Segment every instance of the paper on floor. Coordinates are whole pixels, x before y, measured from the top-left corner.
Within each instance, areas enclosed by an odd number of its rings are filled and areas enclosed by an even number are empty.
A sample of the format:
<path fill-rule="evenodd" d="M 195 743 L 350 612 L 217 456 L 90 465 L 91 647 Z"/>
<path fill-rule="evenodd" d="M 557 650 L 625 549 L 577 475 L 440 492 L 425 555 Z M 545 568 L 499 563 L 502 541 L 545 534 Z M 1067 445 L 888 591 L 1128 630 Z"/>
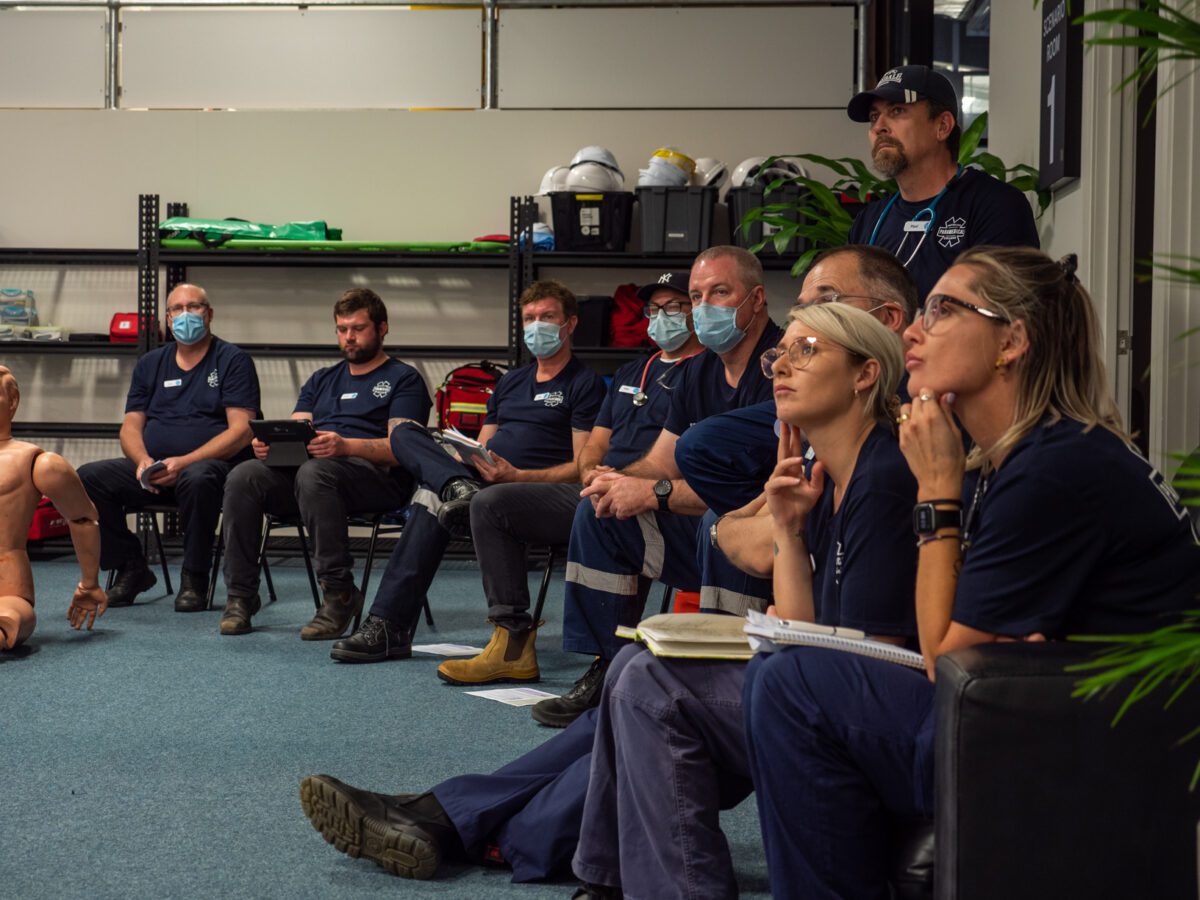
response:
<path fill-rule="evenodd" d="M 514 706 L 528 706 L 548 698 L 557 697 L 558 695 L 530 688 L 506 688 L 476 691 L 465 691 L 466 694 L 477 696 Z"/>
<path fill-rule="evenodd" d="M 412 645 L 411 649 L 415 652 L 419 652 L 445 656 L 473 656 L 483 652 L 483 648 L 451 643 L 435 643 L 431 644 Z"/>

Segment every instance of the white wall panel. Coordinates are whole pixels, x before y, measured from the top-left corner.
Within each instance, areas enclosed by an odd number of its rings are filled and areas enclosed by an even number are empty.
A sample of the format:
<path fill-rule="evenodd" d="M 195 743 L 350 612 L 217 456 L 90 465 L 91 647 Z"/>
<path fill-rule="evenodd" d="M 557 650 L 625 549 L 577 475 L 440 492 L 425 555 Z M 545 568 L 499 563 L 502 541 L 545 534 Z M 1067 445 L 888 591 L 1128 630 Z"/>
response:
<path fill-rule="evenodd" d="M 854 86 L 854 11 L 844 7 L 699 8 L 501 9 L 499 17 L 499 103 L 502 108 L 579 109 L 772 108 L 844 108 Z"/>
<path fill-rule="evenodd" d="M 105 104 L 106 14 L 103 9 L 28 9 L 0 8 L 0 107 L 53 108 L 103 108 Z M 17 139 L 10 135 L 5 140 Z"/>
<path fill-rule="evenodd" d="M 128 108 L 311 109 L 480 108 L 482 87 L 482 15 L 480 9 L 346 9 L 324 8 L 292 9 L 230 8 L 142 9 L 122 11 L 122 106 Z"/>

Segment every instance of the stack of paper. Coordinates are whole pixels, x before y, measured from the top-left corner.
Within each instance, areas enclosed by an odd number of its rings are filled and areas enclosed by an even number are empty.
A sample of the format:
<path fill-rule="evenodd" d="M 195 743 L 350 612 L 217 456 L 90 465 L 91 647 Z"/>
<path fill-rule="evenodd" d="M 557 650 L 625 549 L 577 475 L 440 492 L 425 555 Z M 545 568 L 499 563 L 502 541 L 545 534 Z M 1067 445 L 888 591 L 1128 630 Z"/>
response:
<path fill-rule="evenodd" d="M 750 610 L 744 622 L 744 630 L 757 650 L 768 652 L 778 649 L 778 645 L 802 645 L 830 648 L 888 661 L 922 670 L 926 669 L 923 654 L 890 644 L 868 639 L 864 632 L 856 629 L 825 626 L 807 622 L 777 618 Z"/>

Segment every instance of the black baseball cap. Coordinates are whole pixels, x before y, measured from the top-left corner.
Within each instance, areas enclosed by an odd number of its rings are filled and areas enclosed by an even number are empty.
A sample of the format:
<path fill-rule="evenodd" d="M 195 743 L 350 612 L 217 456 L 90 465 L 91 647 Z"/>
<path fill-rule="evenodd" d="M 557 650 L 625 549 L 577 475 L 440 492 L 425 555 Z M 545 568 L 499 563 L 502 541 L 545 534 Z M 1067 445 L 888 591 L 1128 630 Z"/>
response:
<path fill-rule="evenodd" d="M 637 289 L 636 296 L 644 303 L 648 302 L 655 291 L 662 289 L 667 289 L 677 292 L 685 299 L 690 299 L 689 288 L 690 271 L 669 271 L 661 274 L 655 282 L 643 285 Z"/>
<path fill-rule="evenodd" d="M 958 125 L 960 118 L 958 98 L 951 83 L 943 74 L 923 65 L 908 65 L 893 68 L 885 72 L 874 89 L 856 94 L 847 104 L 847 114 L 852 121 L 869 122 L 873 102 L 878 99 L 891 103 L 910 103 L 922 100 L 930 100 L 950 108 Z"/>

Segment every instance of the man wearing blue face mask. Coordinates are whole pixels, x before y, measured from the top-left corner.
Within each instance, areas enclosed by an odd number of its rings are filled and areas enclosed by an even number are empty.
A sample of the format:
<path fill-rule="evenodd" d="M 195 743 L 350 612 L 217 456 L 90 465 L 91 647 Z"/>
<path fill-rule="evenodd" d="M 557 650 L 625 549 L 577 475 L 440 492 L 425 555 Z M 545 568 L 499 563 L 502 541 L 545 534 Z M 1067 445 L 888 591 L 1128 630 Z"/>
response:
<path fill-rule="evenodd" d="M 696 554 L 700 518 L 708 508 L 683 478 L 674 460 L 675 443 L 691 426 L 707 417 L 770 399 L 771 385 L 756 363 L 757 355 L 778 343 L 783 331 L 768 317 L 761 262 L 746 249 L 720 245 L 698 254 L 690 274 L 689 293 L 696 336 L 707 349 L 681 366 L 664 427 L 646 455 L 620 470 L 599 475 L 583 492 L 571 534 L 568 559 L 564 625 L 564 649 L 596 657 L 590 669 L 566 696 L 542 701 L 533 708 L 533 717 L 541 723 L 562 728 L 597 703 L 607 665 L 624 643 L 614 635 L 616 625 L 638 622 L 650 579 L 684 590 L 695 591 L 701 586 Z"/>
<path fill-rule="evenodd" d="M 522 483 L 569 486 L 565 493 L 578 493 L 578 458 L 587 440 L 604 395 L 604 381 L 572 355 L 570 337 L 577 324 L 578 300 L 565 286 L 552 280 L 532 283 L 520 297 L 525 343 L 535 362 L 505 373 L 493 392 L 479 441 L 488 449 L 494 464 L 477 461 L 470 467 L 450 457 L 423 426 L 409 422 L 393 430 L 390 445 L 396 460 L 418 484 L 407 523 L 392 552 L 369 614 L 351 636 L 334 644 L 330 657 L 345 662 L 376 662 L 410 657 L 411 635 L 428 589 L 451 536 L 467 532 L 473 497 L 486 486 Z M 533 624 L 527 616 L 510 630 L 498 624 L 485 654 L 513 661 L 517 674 L 512 680 L 538 680 Z"/>
<path fill-rule="evenodd" d="M 117 570 L 109 592 L 109 606 L 126 606 L 157 581 L 145 560 L 139 540 L 127 528 L 126 513 L 165 499 L 177 501 L 184 535 L 184 556 L 180 588 L 175 598 L 175 611 L 190 612 L 205 609 L 214 532 L 220 514 L 224 480 L 234 464 L 251 456 L 249 421 L 259 413 L 260 391 L 254 363 L 246 353 L 212 334 L 213 309 L 203 288 L 183 283 L 172 290 L 166 301 L 167 321 L 174 340 L 142 357 L 135 367 L 119 438 L 124 458 L 99 461 L 82 466 L 78 474 L 98 510 L 101 535 L 101 568 Z M 164 466 L 147 479 L 149 488 L 139 482 L 144 470 L 158 461 Z"/>

